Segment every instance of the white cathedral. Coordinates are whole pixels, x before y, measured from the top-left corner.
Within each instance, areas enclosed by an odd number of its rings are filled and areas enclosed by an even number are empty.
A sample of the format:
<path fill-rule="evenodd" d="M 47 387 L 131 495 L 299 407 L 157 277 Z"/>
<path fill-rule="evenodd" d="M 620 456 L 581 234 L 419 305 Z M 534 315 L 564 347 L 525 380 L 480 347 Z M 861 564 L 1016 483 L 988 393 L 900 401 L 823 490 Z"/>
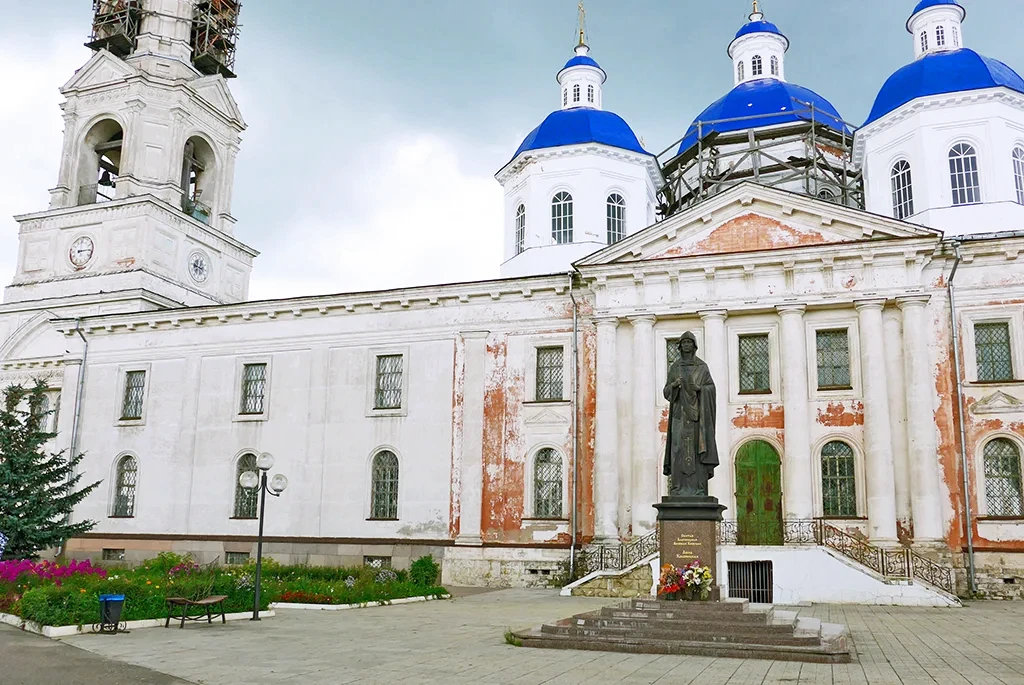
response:
<path fill-rule="evenodd" d="M 557 75 L 556 106 L 495 175 L 505 192 L 503 261 L 500 280 L 265 301 L 246 297 L 256 250 L 244 243 L 231 210 L 235 161 L 245 123 L 228 87 L 237 35 L 238 0 L 98 0 L 88 62 L 63 87 L 64 144 L 49 209 L 20 216 L 17 270 L 0 306 L 0 384 L 47 382 L 57 448 L 83 454 L 84 482 L 103 481 L 73 514 L 98 524 L 62 550 L 73 557 L 134 562 L 170 549 L 237 564 L 256 551 L 255 498 L 238 480 L 267 451 L 291 485 L 268 505 L 266 554 L 296 564 L 407 563 L 423 553 L 440 559 L 447 584 L 506 585 L 545 583 L 565 559 L 609 575 L 648 562 L 657 500 L 667 487 L 661 472 L 667 404 L 661 393 L 676 339 L 690 330 L 717 383 L 717 439 L 722 460 L 710 488 L 724 506 L 719 582 L 735 595 L 744 563 L 774 569 L 773 600 L 941 602 L 941 571 L 955 568 L 956 589 L 1010 595 L 1024 584 L 1024 265 L 1024 81 L 1011 67 L 967 48 L 966 8 L 955 0 L 920 0 L 906 22 L 914 59 L 885 81 L 863 126 L 848 124 L 825 98 L 790 81 L 785 62 L 791 41 L 757 7 L 728 46 L 735 80 L 730 91 L 699 114 L 669 154 L 651 155 L 623 119 L 605 108 L 606 75 L 583 40 Z"/>

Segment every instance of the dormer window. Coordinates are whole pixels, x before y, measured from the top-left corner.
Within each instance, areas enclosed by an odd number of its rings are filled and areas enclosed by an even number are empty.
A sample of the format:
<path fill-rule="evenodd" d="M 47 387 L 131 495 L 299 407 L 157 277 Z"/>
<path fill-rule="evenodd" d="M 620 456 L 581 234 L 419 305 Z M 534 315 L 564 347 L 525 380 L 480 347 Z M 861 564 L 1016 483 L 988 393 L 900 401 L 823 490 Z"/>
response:
<path fill-rule="evenodd" d="M 576 103 L 580 102 L 581 96 L 581 90 L 579 84 L 575 84 L 573 87 L 573 102 Z"/>
<path fill-rule="evenodd" d="M 921 52 L 927 52 L 929 48 L 928 33 L 927 31 L 921 31 L 920 36 Z"/>
<path fill-rule="evenodd" d="M 763 74 L 763 66 L 762 57 L 759 55 L 754 55 L 751 61 L 752 69 L 752 76 L 759 76 Z"/>
<path fill-rule="evenodd" d="M 938 26 L 936 29 L 936 47 L 944 47 L 946 43 L 945 36 L 945 30 L 943 26 Z"/>

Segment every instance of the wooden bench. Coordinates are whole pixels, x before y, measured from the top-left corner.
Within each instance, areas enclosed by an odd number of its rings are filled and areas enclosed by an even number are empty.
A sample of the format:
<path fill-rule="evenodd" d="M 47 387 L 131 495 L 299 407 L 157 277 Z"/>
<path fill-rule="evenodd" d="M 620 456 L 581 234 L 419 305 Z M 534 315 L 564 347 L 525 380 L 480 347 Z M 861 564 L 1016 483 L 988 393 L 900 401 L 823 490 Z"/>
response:
<path fill-rule="evenodd" d="M 183 628 L 186 621 L 198 621 L 205 617 L 208 623 L 212 623 L 212 619 L 219 616 L 223 623 L 227 623 L 222 602 L 228 597 L 224 595 L 212 595 L 199 600 L 194 600 L 178 597 L 170 597 L 166 599 L 168 613 L 164 628 L 168 627 L 171 619 L 180 620 L 179 628 Z M 190 607 L 205 607 L 206 615 L 188 616 Z M 173 614 L 174 607 L 181 607 L 181 617 Z M 211 611 L 216 606 L 216 613 Z"/>

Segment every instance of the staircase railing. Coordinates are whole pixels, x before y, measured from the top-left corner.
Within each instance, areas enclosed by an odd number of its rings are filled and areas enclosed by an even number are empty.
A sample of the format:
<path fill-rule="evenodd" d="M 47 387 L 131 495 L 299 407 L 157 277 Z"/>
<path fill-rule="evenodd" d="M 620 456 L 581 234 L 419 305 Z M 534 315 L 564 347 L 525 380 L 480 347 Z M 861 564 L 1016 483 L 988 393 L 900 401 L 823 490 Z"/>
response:
<path fill-rule="evenodd" d="M 647 557 L 658 552 L 659 548 L 659 539 L 657 529 L 651 533 L 626 543 L 607 545 L 590 545 L 581 550 L 577 558 L 577 576 L 582 577 L 599 570 L 622 570 L 637 563 Z"/>

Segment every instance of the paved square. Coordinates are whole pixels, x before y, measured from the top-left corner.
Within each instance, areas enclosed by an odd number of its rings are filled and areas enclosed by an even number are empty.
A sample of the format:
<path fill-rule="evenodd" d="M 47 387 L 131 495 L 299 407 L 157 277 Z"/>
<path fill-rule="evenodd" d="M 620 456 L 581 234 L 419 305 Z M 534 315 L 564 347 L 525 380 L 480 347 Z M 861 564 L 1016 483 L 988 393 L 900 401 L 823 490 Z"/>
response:
<path fill-rule="evenodd" d="M 147 629 L 116 637 L 87 635 L 67 639 L 71 645 L 198 683 L 517 683 L 691 683 L 698 685 L 783 683 L 790 684 L 922 683 L 994 685 L 1024 684 L 1024 602 L 977 602 L 964 609 L 936 609 L 823 605 L 800 609 L 803 614 L 849 625 L 859 661 L 848 665 L 823 665 L 678 656 L 639 655 L 516 648 L 504 644 L 503 630 L 523 628 L 613 603 L 604 599 L 560 598 L 554 590 L 511 589 L 460 597 L 449 601 L 336 612 L 285 611 L 258 624 L 243 621 L 209 627 L 198 623 L 179 629 Z"/>

